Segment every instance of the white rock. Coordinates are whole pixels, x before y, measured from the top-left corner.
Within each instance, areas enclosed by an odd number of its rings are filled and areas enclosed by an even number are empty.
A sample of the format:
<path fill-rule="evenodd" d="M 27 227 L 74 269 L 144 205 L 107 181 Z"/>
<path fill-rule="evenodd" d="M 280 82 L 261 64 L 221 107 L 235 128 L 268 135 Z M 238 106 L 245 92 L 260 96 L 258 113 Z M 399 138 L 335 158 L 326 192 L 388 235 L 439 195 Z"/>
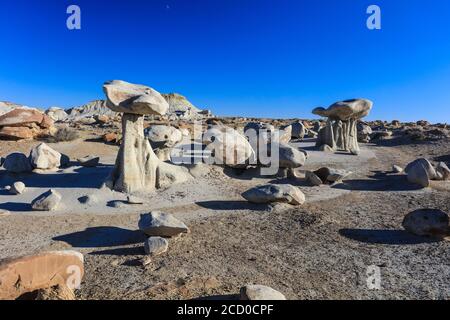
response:
<path fill-rule="evenodd" d="M 401 173 L 405 170 L 403 168 L 397 165 L 393 165 L 392 170 L 393 172 L 397 173 Z"/>
<path fill-rule="evenodd" d="M 140 230 L 149 236 L 173 237 L 182 233 L 188 233 L 189 231 L 188 227 L 182 222 L 174 217 L 170 214 L 155 211 L 148 214 L 142 214 L 138 224 Z"/>
<path fill-rule="evenodd" d="M 286 300 L 286 297 L 281 293 L 267 286 L 259 285 L 248 285 L 241 288 L 240 293 L 240 300 L 264 300 L 269 301 L 282 300 Z"/>
<path fill-rule="evenodd" d="M 57 169 L 60 165 L 61 158 L 61 154 L 54 150 L 44 143 L 42 143 L 37 146 L 31 150 L 30 157 L 30 162 L 32 166 L 36 169 L 47 170 Z"/>
<path fill-rule="evenodd" d="M 23 182 L 17 181 L 19 182 L 15 182 L 10 189 L 10 193 L 18 195 L 24 193 L 24 192 L 26 188 L 25 184 Z"/>

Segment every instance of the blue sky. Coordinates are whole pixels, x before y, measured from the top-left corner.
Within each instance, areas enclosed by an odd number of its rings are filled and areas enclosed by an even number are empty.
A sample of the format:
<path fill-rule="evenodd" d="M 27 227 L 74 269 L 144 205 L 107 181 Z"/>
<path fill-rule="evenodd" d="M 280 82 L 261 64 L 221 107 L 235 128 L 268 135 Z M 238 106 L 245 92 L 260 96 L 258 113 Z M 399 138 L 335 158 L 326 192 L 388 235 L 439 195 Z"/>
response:
<path fill-rule="evenodd" d="M 215 114 L 287 118 L 309 118 L 315 106 L 327 106 L 336 101 L 356 97 L 366 97 L 376 102 L 369 119 L 398 119 L 406 121 L 424 119 L 436 122 L 450 122 L 450 0 L 308 0 L 130 0 L 126 1 L 94 0 L 15 0 L 2 2 L 0 6 L 0 99 L 41 107 L 57 106 L 70 107 L 103 97 L 102 84 L 106 80 L 117 79 L 146 84 L 161 92 L 180 92 L 200 107 L 212 109 Z M 79 4 L 82 14 L 82 30 L 71 31 L 66 28 L 66 7 L 71 4 Z M 372 4 L 380 5 L 382 12 L 382 30 L 373 31 L 366 29 L 366 8 Z"/>

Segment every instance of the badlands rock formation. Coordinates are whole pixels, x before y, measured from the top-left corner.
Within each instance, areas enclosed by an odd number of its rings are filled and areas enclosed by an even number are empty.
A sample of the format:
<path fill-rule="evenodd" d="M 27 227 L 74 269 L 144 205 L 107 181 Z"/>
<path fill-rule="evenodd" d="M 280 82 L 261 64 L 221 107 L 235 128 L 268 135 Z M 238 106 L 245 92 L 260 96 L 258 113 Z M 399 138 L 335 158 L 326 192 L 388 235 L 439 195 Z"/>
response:
<path fill-rule="evenodd" d="M 49 117 L 36 109 L 24 108 L 16 108 L 0 116 L 0 138 L 13 140 L 32 139 L 39 136 L 50 135 L 53 129 L 53 120 Z"/>
<path fill-rule="evenodd" d="M 128 193 L 153 191 L 156 187 L 163 188 L 173 183 L 186 181 L 191 177 L 187 169 L 161 162 L 156 156 L 148 140 L 144 134 L 144 115 L 164 115 L 168 109 L 168 104 L 158 92 L 149 87 L 129 83 L 122 81 L 114 80 L 104 84 L 104 91 L 107 98 L 107 105 L 111 110 L 122 113 L 122 141 L 115 166 L 107 185 L 117 191 Z"/>
<path fill-rule="evenodd" d="M 319 136 L 317 142 L 317 146 L 320 147 L 326 145 L 333 150 L 347 151 L 353 154 L 359 154 L 360 149 L 358 144 L 357 121 L 362 118 L 368 115 L 373 105 L 371 101 L 364 99 L 353 99 L 335 103 L 326 109 L 320 107 L 313 110 L 314 114 L 328 118 L 326 126 L 319 131 Z"/>

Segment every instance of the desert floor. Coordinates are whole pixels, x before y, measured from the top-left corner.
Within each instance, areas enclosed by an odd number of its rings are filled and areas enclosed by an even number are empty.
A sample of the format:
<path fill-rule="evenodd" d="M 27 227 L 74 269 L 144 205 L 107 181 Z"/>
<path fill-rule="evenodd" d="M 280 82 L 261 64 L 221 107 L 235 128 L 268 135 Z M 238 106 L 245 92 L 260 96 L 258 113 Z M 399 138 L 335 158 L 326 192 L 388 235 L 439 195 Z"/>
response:
<path fill-rule="evenodd" d="M 450 163 L 450 143 L 444 140 L 419 144 L 403 144 L 394 140 L 362 146 L 362 155 L 329 154 L 313 150 L 311 141 L 295 144 L 308 150 L 309 158 L 303 169 L 317 169 L 325 165 L 354 172 L 344 183 L 333 186 L 310 187 L 299 179 L 295 180 L 257 177 L 251 171 L 240 175 L 230 170 L 212 165 L 205 175 L 190 182 L 142 196 L 146 203 L 142 205 L 129 205 L 122 202 L 126 196 L 100 187 L 112 168 L 118 148 L 96 141 L 79 140 L 48 145 L 73 159 L 91 154 L 100 155 L 102 164 L 96 168 L 71 167 L 54 173 L 13 176 L 0 169 L 0 188 L 20 179 L 28 186 L 26 194 L 14 196 L 0 190 L 0 209 L 10 210 L 12 215 L 0 217 L 0 258 L 51 250 L 75 249 L 85 254 L 85 276 L 80 289 L 76 293 L 79 299 L 160 299 L 235 298 L 241 286 L 251 283 L 268 285 L 281 292 L 289 299 L 450 299 L 450 241 L 438 242 L 409 235 L 402 230 L 401 224 L 405 214 L 420 208 L 436 208 L 450 213 L 450 182 L 440 182 L 427 189 L 418 189 L 407 182 L 405 176 L 391 173 L 392 164 L 403 166 L 419 157 Z M 168 252 L 153 259 L 152 263 L 144 267 L 138 262 L 144 255 L 143 244 L 144 238 L 137 226 L 140 215 L 154 210 L 172 213 L 190 227 L 191 233 L 170 241 Z M 297 207 L 281 204 L 270 206 L 249 204 L 239 195 L 251 187 L 268 181 L 297 185 L 306 195 L 307 203 Z M 31 212 L 29 203 L 37 196 L 52 187 L 63 195 L 62 206 L 54 213 Z M 0 141 L 0 157 L 15 151 L 28 152 L 37 142 L 10 142 Z M 381 267 L 381 290 L 370 290 L 367 286 L 367 267 L 372 265 Z M 95 195 L 100 202 L 91 206 L 80 204 L 78 198 L 85 195 Z"/>

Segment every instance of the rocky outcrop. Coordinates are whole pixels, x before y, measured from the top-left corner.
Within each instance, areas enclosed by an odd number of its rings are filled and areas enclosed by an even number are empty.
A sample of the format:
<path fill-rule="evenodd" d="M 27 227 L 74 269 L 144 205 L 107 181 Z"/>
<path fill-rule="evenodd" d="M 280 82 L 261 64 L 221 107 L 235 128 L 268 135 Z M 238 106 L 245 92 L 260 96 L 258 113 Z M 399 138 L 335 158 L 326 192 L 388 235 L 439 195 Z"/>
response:
<path fill-rule="evenodd" d="M 314 114 L 324 117 L 327 117 L 327 125 L 319 131 L 319 135 L 317 141 L 317 148 L 327 144 L 332 150 L 346 151 L 354 154 L 359 154 L 360 149 L 358 143 L 357 124 L 358 120 L 368 115 L 373 105 L 371 101 L 364 99 L 353 99 L 335 103 L 326 109 L 320 107 L 313 110 Z"/>
<path fill-rule="evenodd" d="M 110 117 L 115 117 L 117 114 L 109 108 L 107 106 L 105 100 L 94 100 L 84 105 L 76 107 L 66 110 L 68 116 L 66 119 L 72 122 L 77 122 L 84 121 L 81 119 L 92 119 L 94 124 L 96 121 L 94 117 L 102 115 Z"/>
<path fill-rule="evenodd" d="M 25 108 L 16 108 L 0 116 L 0 138 L 13 140 L 32 139 L 41 136 L 50 135 L 53 129 L 53 120 L 46 115 L 36 109 Z"/>
<path fill-rule="evenodd" d="M 176 93 L 171 93 L 167 94 L 161 94 L 167 102 L 169 107 L 167 114 L 170 117 L 176 119 L 188 119 L 192 120 L 196 119 L 207 118 L 211 116 L 210 112 L 207 110 L 202 110 L 198 108 L 188 101 L 186 97 Z"/>
<path fill-rule="evenodd" d="M 192 177 L 185 168 L 171 165 L 163 162 L 157 158 L 149 142 L 145 137 L 144 132 L 144 115 L 162 115 L 166 113 L 168 109 L 168 104 L 160 94 L 155 90 L 149 87 L 129 83 L 123 81 L 116 80 L 104 83 L 104 91 L 107 98 L 107 105 L 111 110 L 123 113 L 122 118 L 122 141 L 116 161 L 115 167 L 111 175 L 106 184 L 114 190 L 131 194 L 138 192 L 145 192 L 152 191 L 163 185 L 167 186 L 168 179 L 175 178 L 171 181 L 181 181 L 183 182 Z"/>

